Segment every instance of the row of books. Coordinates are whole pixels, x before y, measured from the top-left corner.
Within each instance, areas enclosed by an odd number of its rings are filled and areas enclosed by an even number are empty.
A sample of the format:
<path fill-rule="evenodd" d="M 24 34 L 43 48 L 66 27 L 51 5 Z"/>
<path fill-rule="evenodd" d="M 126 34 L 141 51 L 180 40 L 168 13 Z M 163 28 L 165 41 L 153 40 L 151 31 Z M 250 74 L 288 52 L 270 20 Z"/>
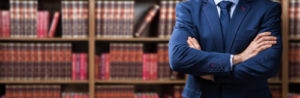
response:
<path fill-rule="evenodd" d="M 1 10 L 0 11 L 0 38 L 6 38 L 10 37 L 10 12 L 9 11 Z"/>
<path fill-rule="evenodd" d="M 0 43 L 0 60 L 1 58 L 0 65 L 0 79 L 11 80 L 58 80 L 56 79 L 63 80 L 70 80 L 72 75 L 71 71 L 72 59 L 72 44 L 66 43 Z"/>
<path fill-rule="evenodd" d="M 288 98 L 300 98 L 300 94 L 298 93 L 289 93 Z"/>
<path fill-rule="evenodd" d="M 85 93 L 62 93 L 61 98 L 89 98 L 89 95 Z"/>
<path fill-rule="evenodd" d="M 96 36 L 99 37 L 132 37 L 134 29 L 134 12 L 135 14 L 134 5 L 135 4 L 134 0 L 118 1 L 107 1 L 97 0 L 96 3 L 96 14 L 95 12 L 96 18 Z"/>
<path fill-rule="evenodd" d="M 5 90 L 6 90 L 5 97 L 6 98 L 60 98 L 61 90 L 61 86 L 57 85 L 6 85 Z"/>
<path fill-rule="evenodd" d="M 272 96 L 272 98 L 282 98 L 282 94 L 281 90 L 282 92 L 281 85 L 270 85 L 269 88 L 271 92 Z"/>
<path fill-rule="evenodd" d="M 300 67 L 300 61 L 299 63 L 300 57 L 300 43 L 293 43 L 293 42 L 289 44 L 289 76 L 291 80 L 300 79 L 300 71 L 299 73 Z"/>
<path fill-rule="evenodd" d="M 159 93 L 155 92 L 135 92 L 135 87 L 132 85 L 97 85 L 96 88 L 95 94 L 95 98 L 158 98 L 160 97 Z M 176 85 L 172 87 L 167 89 L 167 90 L 171 92 L 171 96 L 170 94 L 164 94 L 164 92 L 162 93 L 163 97 L 164 98 L 182 98 L 181 94 L 183 90 L 184 86 L 180 86 Z"/>
<path fill-rule="evenodd" d="M 299 11 L 299 6 L 300 2 L 297 0 L 289 0 L 289 33 L 291 37 L 299 37 L 300 35 L 299 20 L 299 14 L 300 16 Z"/>
<path fill-rule="evenodd" d="M 134 94 L 134 98 L 159 98 L 159 94 L 157 93 L 153 93 L 150 92 L 146 93 L 136 93 Z"/>
<path fill-rule="evenodd" d="M 96 89 L 95 94 L 95 98 L 134 98 L 134 86 L 132 85 L 99 85 L 101 86 L 96 86 L 95 89 Z"/>
<path fill-rule="evenodd" d="M 88 78 L 88 58 L 87 53 L 73 53 L 72 56 L 72 80 L 87 80 Z"/>
<path fill-rule="evenodd" d="M 62 37 L 65 38 L 87 38 L 88 36 L 88 11 L 89 13 L 88 1 L 86 0 L 62 0 L 61 3 L 62 21 Z"/>
<path fill-rule="evenodd" d="M 163 38 L 169 38 L 171 36 L 173 29 L 174 26 L 176 22 L 176 13 L 175 15 L 176 9 L 176 5 L 181 1 L 183 0 L 162 0 L 160 3 L 161 7 L 160 8 L 159 25 L 158 33 L 158 37 Z"/>
<path fill-rule="evenodd" d="M 3 80 L 72 80 L 86 80 L 88 76 L 87 72 L 88 66 L 88 62 L 87 64 L 88 59 L 86 53 L 72 53 L 72 44 L 66 43 L 0 43 L 0 79 Z"/>
<path fill-rule="evenodd" d="M 57 26 L 57 24 L 59 20 L 60 13 L 55 11 L 52 22 L 51 27 L 49 27 L 49 21 L 50 15 L 49 11 L 39 11 L 37 12 L 37 16 L 34 16 L 35 18 L 34 22 L 25 17 L 21 17 L 23 18 L 12 16 L 16 14 L 13 12 L 5 10 L 0 10 L 0 38 L 10 38 L 8 37 L 17 38 L 26 38 L 24 37 L 31 38 L 39 38 L 54 37 Z M 26 12 L 22 12 L 20 13 L 24 13 Z M 15 15 L 17 16 L 19 16 L 20 15 Z"/>
<path fill-rule="evenodd" d="M 171 72 L 171 70 L 168 61 L 168 44 L 158 44 L 158 53 L 146 54 L 148 53 L 143 53 L 143 44 L 121 43 L 111 43 L 110 46 L 110 53 L 104 53 L 100 55 L 102 56 L 96 56 L 95 64 L 96 66 L 95 71 L 96 75 L 96 79 L 105 80 L 160 80 L 177 79 L 181 76 L 176 72 Z"/>
<path fill-rule="evenodd" d="M 18 37 L 16 38 L 25 37 L 37 37 L 37 25 L 38 7 L 38 1 L 36 0 L 10 0 L 10 37 Z"/>

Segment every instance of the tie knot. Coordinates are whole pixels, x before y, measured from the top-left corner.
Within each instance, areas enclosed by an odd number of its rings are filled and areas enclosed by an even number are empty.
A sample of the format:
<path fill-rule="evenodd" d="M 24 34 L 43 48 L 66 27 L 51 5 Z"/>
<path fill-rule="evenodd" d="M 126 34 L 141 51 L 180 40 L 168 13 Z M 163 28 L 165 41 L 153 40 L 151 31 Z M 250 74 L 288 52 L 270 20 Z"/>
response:
<path fill-rule="evenodd" d="M 229 1 L 222 1 L 218 4 L 221 9 L 229 9 L 232 5 L 233 3 Z"/>

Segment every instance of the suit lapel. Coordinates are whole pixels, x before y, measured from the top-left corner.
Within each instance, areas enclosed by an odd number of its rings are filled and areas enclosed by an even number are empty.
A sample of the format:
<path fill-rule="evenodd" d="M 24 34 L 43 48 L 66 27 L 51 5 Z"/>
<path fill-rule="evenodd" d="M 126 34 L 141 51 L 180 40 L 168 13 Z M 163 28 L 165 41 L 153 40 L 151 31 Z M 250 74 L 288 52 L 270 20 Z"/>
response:
<path fill-rule="evenodd" d="M 240 2 L 235 9 L 234 13 L 231 19 L 229 27 L 228 27 L 226 32 L 225 35 L 226 40 L 225 47 L 226 45 L 225 50 L 226 52 L 230 52 L 230 51 L 232 47 L 233 41 L 234 41 L 238 30 L 245 17 L 250 9 L 250 7 L 247 3 L 247 0 L 240 0 Z"/>
<path fill-rule="evenodd" d="M 207 17 L 208 23 L 208 24 L 212 33 L 212 38 L 213 36 L 215 40 L 214 40 L 216 44 L 215 45 L 217 46 L 214 46 L 218 49 L 222 50 L 224 52 L 225 49 L 224 42 L 223 34 L 221 30 L 221 26 L 219 18 L 217 11 L 216 6 L 211 4 L 206 0 L 204 0 L 203 5 L 202 12 L 204 12 L 206 19 Z"/>

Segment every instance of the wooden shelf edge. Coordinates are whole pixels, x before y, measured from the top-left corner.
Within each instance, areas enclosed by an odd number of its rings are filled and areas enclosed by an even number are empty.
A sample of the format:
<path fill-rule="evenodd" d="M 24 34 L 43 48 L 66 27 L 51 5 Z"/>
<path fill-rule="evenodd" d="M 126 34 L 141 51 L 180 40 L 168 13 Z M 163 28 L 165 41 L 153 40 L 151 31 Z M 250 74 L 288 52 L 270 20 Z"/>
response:
<path fill-rule="evenodd" d="M 300 84 L 300 79 L 292 79 L 288 81 L 290 82 L 288 83 Z"/>
<path fill-rule="evenodd" d="M 268 80 L 268 83 L 271 84 L 281 84 L 283 82 L 280 80 Z"/>
<path fill-rule="evenodd" d="M 88 41 L 88 38 L 0 38 L 1 41 Z"/>
<path fill-rule="evenodd" d="M 186 82 L 186 80 L 146 80 L 148 81 L 142 80 L 97 80 L 94 82 L 98 83 L 107 84 L 185 84 Z"/>
<path fill-rule="evenodd" d="M 131 41 L 136 42 L 136 41 L 151 42 L 168 42 L 169 40 L 169 38 L 96 38 L 96 41 Z"/>
<path fill-rule="evenodd" d="M 1 79 L 0 84 L 88 84 L 88 80 L 27 80 L 29 81 L 23 80 L 20 81 L 16 80 L 2 80 Z"/>

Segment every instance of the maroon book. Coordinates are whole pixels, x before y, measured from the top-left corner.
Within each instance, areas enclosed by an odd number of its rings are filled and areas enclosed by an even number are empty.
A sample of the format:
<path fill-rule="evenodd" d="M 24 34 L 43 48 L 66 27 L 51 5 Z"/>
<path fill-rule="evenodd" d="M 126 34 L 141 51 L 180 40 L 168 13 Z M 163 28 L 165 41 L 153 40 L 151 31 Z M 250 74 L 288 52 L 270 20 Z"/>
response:
<path fill-rule="evenodd" d="M 55 36 L 56 31 L 58 23 L 60 16 L 60 12 L 55 12 L 52 20 L 50 29 L 48 34 L 48 38 L 49 37 L 51 38 Z"/>

